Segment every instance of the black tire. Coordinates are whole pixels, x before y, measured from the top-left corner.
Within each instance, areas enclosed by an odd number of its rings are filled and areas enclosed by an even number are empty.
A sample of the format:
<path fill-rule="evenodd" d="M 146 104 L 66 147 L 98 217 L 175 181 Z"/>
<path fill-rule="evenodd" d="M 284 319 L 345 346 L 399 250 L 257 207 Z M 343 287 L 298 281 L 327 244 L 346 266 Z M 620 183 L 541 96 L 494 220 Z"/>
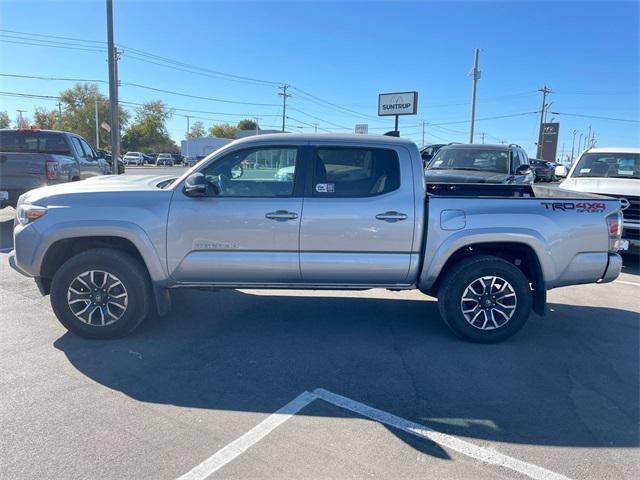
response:
<path fill-rule="evenodd" d="M 96 339 L 105 339 L 121 337 L 130 333 L 141 324 L 148 314 L 152 301 L 152 292 L 149 280 L 144 267 L 139 261 L 127 253 L 119 250 L 104 248 L 96 248 L 76 255 L 67 260 L 56 272 L 51 283 L 50 301 L 54 312 L 59 321 L 70 331 L 82 337 Z M 89 323 L 85 323 L 76 316 L 68 302 L 68 292 L 76 278 L 84 273 L 93 270 L 97 270 L 109 273 L 118 279 L 125 288 L 127 303 L 125 309 L 112 308 L 120 317 L 111 324 L 101 325 L 92 313 L 89 317 Z M 113 294 L 114 290 L 109 286 L 108 290 Z M 116 290 L 117 294 L 124 290 Z M 107 316 L 108 322 L 113 320 Z"/>
<path fill-rule="evenodd" d="M 446 274 L 438 289 L 438 305 L 440 313 L 445 323 L 456 335 L 465 340 L 477 343 L 493 343 L 502 341 L 510 337 L 520 330 L 529 318 L 532 306 L 532 296 L 529 282 L 521 270 L 511 263 L 501 258 L 489 255 L 477 255 L 465 259 L 454 265 Z M 463 312 L 463 296 L 468 286 L 479 279 L 488 276 L 497 277 L 504 280 L 509 284 L 516 296 L 502 302 L 514 303 L 513 312 L 509 319 L 495 313 L 488 306 L 489 317 L 484 311 L 472 325 Z M 468 309 L 475 306 L 472 299 L 470 303 L 465 303 Z M 491 302 L 491 294 L 486 297 L 479 297 Z M 477 301 L 477 308 L 484 310 L 481 306 L 482 301 Z M 468 314 L 471 318 L 476 314 L 477 309 Z M 481 323 L 488 325 L 490 329 L 483 329 Z M 498 308 L 510 314 L 510 309 Z M 485 320 L 494 318 L 498 321 L 491 320 L 491 324 Z"/>

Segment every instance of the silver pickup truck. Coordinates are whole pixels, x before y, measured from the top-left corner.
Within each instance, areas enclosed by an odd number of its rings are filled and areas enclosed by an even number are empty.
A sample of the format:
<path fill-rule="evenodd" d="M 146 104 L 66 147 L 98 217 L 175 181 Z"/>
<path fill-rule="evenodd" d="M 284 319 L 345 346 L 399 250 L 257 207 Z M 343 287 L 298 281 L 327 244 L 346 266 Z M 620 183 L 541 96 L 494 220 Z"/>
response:
<path fill-rule="evenodd" d="M 542 315 L 545 311 L 546 290 L 572 284 L 613 281 L 621 272 L 620 239 L 622 224 L 619 199 L 526 186 L 425 184 L 421 157 L 416 145 L 407 140 L 382 136 L 278 134 L 255 136 L 230 143 L 203 160 L 179 178 L 140 176 L 100 177 L 76 183 L 35 189 L 20 197 L 14 234 L 15 249 L 9 256 L 11 267 L 35 279 L 43 295 L 50 294 L 54 313 L 66 328 L 84 337 L 103 338 L 122 336 L 137 327 L 152 309 L 163 315 L 171 308 L 171 290 L 178 288 L 416 289 L 438 298 L 441 315 L 454 333 L 473 342 L 497 342 L 519 331 L 533 310 Z"/>

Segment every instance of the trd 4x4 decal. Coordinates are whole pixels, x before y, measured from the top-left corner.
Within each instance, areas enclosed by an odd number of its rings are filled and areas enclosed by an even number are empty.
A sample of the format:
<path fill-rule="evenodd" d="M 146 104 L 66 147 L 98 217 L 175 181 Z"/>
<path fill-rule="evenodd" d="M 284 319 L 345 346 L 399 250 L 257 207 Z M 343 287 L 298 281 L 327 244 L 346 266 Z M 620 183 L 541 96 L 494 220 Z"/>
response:
<path fill-rule="evenodd" d="M 547 210 L 560 211 L 575 211 L 581 213 L 602 213 L 605 209 L 605 202 L 540 202 Z"/>

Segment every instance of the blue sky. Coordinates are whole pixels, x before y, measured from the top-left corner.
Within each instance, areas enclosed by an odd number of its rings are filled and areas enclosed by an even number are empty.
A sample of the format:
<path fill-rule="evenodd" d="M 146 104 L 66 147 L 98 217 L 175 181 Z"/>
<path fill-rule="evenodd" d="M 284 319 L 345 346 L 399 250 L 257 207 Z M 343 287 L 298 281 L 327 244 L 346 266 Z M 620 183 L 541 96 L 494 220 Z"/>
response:
<path fill-rule="evenodd" d="M 479 46 L 482 77 L 478 84 L 477 119 L 520 113 L 524 115 L 476 122 L 476 133 L 486 132 L 486 143 L 502 140 L 520 144 L 531 154 L 535 152 L 538 118 L 541 98 L 536 90 L 546 84 L 552 89 L 550 111 L 639 121 L 639 2 L 426 2 L 290 2 L 136 1 L 114 0 L 115 38 L 125 51 L 119 66 L 121 100 L 132 102 L 161 99 L 171 107 L 210 112 L 188 114 L 205 118 L 206 127 L 223 119 L 235 124 L 243 115 L 260 117 L 263 128 L 280 126 L 278 85 L 237 81 L 185 72 L 142 61 L 133 49 L 219 72 L 292 85 L 288 125 L 290 130 L 313 131 L 309 124 L 318 123 L 321 130 L 346 131 L 357 123 L 369 123 L 371 133 L 379 133 L 392 128 L 392 119 L 376 117 L 377 96 L 379 92 L 418 90 L 420 98 L 417 116 L 400 117 L 401 133 L 421 143 L 421 121 L 427 122 L 426 142 L 467 141 L 473 49 Z M 106 40 L 105 1 L 63 2 L 0 1 L 0 69 L 0 73 L 107 80 L 108 76 L 105 53 L 11 43 L 32 41 L 13 31 L 70 37 L 101 42 Z M 574 129 L 586 134 L 591 124 L 599 145 L 638 146 L 640 123 L 549 114 L 561 123 L 559 150 L 570 151 Z M 54 95 L 74 82 L 33 80 L 0 77 L 0 91 Z M 17 109 L 29 110 L 29 116 L 37 105 L 54 107 L 55 101 L 0 96 L 0 110 L 7 110 L 13 118 Z M 199 96 L 265 105 L 245 105 L 211 101 L 145 90 L 127 82 Z M 167 126 L 176 141 L 185 136 L 187 112 L 178 110 Z M 106 84 L 99 85 L 106 95 Z"/>

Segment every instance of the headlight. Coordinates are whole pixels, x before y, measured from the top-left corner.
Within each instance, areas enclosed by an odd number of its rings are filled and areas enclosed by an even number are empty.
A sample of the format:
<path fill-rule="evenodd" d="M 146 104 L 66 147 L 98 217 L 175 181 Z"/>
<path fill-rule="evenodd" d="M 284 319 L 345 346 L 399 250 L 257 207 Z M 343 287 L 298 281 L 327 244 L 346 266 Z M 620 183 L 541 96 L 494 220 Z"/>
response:
<path fill-rule="evenodd" d="M 16 217 L 19 223 L 24 226 L 34 221 L 43 216 L 47 213 L 47 208 L 42 206 L 37 205 L 25 204 L 24 203 L 17 206 Z"/>

